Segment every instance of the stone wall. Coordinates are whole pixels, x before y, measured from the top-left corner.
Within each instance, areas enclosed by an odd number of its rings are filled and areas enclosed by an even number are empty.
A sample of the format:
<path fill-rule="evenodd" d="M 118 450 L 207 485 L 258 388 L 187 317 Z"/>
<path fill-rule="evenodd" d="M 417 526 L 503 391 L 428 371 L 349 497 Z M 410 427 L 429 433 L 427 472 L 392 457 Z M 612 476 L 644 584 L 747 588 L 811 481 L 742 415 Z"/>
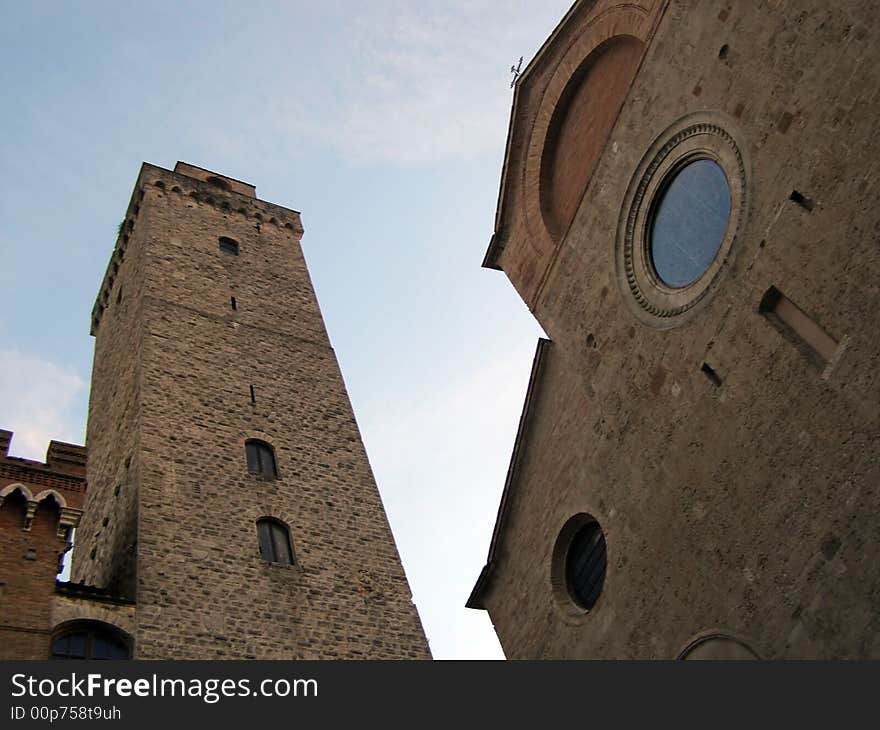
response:
<path fill-rule="evenodd" d="M 117 519 L 123 538 L 102 545 L 123 547 L 136 540 L 137 658 L 429 658 L 427 646 L 298 243 L 303 231 L 298 214 L 209 182 L 145 165 L 132 200 L 139 210 L 123 262 L 112 286 L 122 286 L 131 308 L 114 319 L 112 302 L 97 324 L 96 361 L 89 435 L 96 513 L 92 520 Z M 269 515 L 289 526 L 296 558 L 294 566 L 266 563 L 260 557 L 255 522 Z M 279 478 L 271 480 L 247 473 L 244 440 L 257 437 L 275 448 Z M 220 236 L 237 241 L 237 257 L 220 252 Z M 112 580 L 117 568 L 102 574 Z M 121 481 L 124 493 L 112 494 Z"/>
<path fill-rule="evenodd" d="M 711 631 L 734 636 L 759 657 L 880 657 L 878 527 L 880 380 L 876 376 L 880 268 L 876 116 L 880 81 L 877 44 L 880 14 L 870 2 L 812 2 L 712 3 L 672 0 L 663 16 L 571 225 L 534 304 L 534 313 L 552 339 L 507 505 L 494 567 L 483 596 L 508 657 L 677 657 L 696 637 Z M 709 115 L 740 142 L 747 164 L 745 193 L 749 207 L 716 287 L 691 319 L 669 329 L 652 328 L 633 316 L 616 261 L 622 210 L 635 171 L 657 137 L 688 114 Z M 553 546 L 565 521 L 583 511 L 599 519 L 607 540 L 608 568 L 603 592 L 593 610 L 573 615 L 551 588 L 550 577 Z M 770 287 L 778 289 L 839 345 L 832 362 L 818 361 L 759 309 Z M 514 238 L 497 257 L 512 279 L 523 266 L 509 257 L 526 243 Z"/>

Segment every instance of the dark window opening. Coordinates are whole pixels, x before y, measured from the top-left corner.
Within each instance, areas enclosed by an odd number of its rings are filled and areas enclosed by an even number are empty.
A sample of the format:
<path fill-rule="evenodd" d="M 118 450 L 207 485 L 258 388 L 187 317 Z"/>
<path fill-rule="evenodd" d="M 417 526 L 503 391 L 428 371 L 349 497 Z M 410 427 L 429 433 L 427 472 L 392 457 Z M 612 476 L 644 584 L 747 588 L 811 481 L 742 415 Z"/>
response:
<path fill-rule="evenodd" d="M 267 443 L 257 440 L 248 440 L 246 443 L 246 456 L 248 471 L 253 474 L 257 474 L 270 479 L 275 479 L 277 475 L 276 462 L 273 448 Z"/>
<path fill-rule="evenodd" d="M 809 212 L 813 210 L 814 206 L 814 201 L 806 197 L 796 190 L 793 190 L 789 197 L 789 199 Z"/>
<path fill-rule="evenodd" d="M 51 647 L 51 659 L 60 659 L 83 660 L 87 659 L 98 660 L 124 660 L 130 658 L 130 652 L 126 641 L 119 635 L 100 624 L 80 624 L 53 639 Z"/>
<path fill-rule="evenodd" d="M 584 609 L 592 609 L 602 591 L 606 569 L 606 543 L 604 535 L 598 523 L 593 521 L 582 526 L 573 537 L 567 553 L 565 574 L 568 591 L 577 604 Z"/>
<path fill-rule="evenodd" d="M 232 190 L 230 184 L 226 181 L 216 176 L 212 176 L 207 178 L 207 182 L 212 185 L 219 188 L 228 191 Z"/>
<path fill-rule="evenodd" d="M 708 363 L 704 362 L 701 367 L 701 370 L 706 376 L 709 380 L 714 386 L 719 387 L 722 385 L 722 381 L 720 377 L 717 373 Z"/>
<path fill-rule="evenodd" d="M 285 525 L 274 519 L 264 518 L 257 521 L 257 527 L 261 557 L 266 562 L 290 565 L 294 564 L 294 556 L 288 529 Z"/>
<path fill-rule="evenodd" d="M 233 311 L 237 311 L 237 302 L 235 296 L 231 297 L 231 307 Z"/>
<path fill-rule="evenodd" d="M 255 390 L 253 385 L 250 385 L 250 399 L 252 403 L 255 403 Z"/>
<path fill-rule="evenodd" d="M 223 236 L 219 237 L 219 249 L 224 254 L 232 256 L 239 256 L 239 246 L 238 242 L 231 238 Z"/>

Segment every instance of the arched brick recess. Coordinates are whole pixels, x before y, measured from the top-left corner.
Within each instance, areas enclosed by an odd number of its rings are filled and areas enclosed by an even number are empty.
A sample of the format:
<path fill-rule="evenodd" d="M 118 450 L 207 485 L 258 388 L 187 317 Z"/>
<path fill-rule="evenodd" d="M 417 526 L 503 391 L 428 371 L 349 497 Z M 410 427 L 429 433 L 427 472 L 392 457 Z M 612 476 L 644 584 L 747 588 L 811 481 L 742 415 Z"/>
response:
<path fill-rule="evenodd" d="M 543 148 L 540 175 L 541 210 L 545 227 L 554 241 L 560 241 L 573 219 L 622 104 L 644 50 L 644 43 L 635 37 L 618 35 L 609 39 L 593 50 L 569 80 L 554 110 Z"/>
<path fill-rule="evenodd" d="M 524 220 L 536 276 L 529 277 L 531 292 L 523 292 L 529 304 L 534 305 L 558 247 L 577 210 L 646 49 L 658 16 L 659 4 L 646 1 L 638 3 L 597 4 L 592 15 L 568 47 L 545 87 L 529 133 L 522 175 L 520 206 L 524 213 Z M 604 109 L 592 109 L 594 101 Z"/>

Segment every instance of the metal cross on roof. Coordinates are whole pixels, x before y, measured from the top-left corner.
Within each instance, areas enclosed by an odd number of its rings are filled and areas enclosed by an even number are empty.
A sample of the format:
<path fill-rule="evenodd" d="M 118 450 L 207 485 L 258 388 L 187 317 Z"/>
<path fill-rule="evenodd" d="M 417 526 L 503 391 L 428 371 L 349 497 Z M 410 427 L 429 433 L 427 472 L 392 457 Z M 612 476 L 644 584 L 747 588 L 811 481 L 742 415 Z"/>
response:
<path fill-rule="evenodd" d="M 510 84 L 510 88 L 514 87 L 518 78 L 521 73 L 521 68 L 523 60 L 523 57 L 521 56 L 517 65 L 515 66 L 511 66 L 510 72 L 513 74 L 513 78 Z"/>

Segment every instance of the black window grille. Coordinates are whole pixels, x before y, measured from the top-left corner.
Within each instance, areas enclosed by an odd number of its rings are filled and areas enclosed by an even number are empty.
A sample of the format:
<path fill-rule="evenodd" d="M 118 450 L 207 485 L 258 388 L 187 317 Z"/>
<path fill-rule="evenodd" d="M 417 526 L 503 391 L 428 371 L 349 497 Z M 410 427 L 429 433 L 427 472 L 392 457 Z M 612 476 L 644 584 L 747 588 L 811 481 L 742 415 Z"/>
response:
<path fill-rule="evenodd" d="M 257 527 L 261 558 L 267 562 L 291 565 L 295 562 L 289 532 L 286 526 L 274 519 L 264 518 L 257 521 Z"/>
<path fill-rule="evenodd" d="M 257 474 L 269 479 L 275 479 L 277 475 L 276 462 L 273 448 L 267 443 L 257 440 L 248 440 L 246 443 L 246 456 L 248 471 L 253 474 Z"/>
<path fill-rule="evenodd" d="M 566 581 L 569 592 L 578 605 L 589 610 L 594 606 L 602 590 L 606 569 L 606 543 L 604 535 L 598 523 L 594 521 L 582 526 L 573 537 L 566 558 Z"/>

